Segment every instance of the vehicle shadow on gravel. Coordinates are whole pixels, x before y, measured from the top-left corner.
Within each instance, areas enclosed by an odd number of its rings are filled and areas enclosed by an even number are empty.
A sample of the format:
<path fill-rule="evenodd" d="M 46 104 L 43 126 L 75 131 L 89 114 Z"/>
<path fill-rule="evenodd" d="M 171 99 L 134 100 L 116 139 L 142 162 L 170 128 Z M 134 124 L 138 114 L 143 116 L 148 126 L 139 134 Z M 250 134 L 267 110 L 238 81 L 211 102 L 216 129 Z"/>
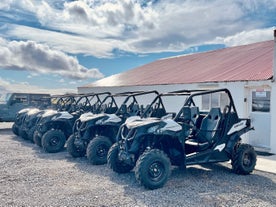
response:
<path fill-rule="evenodd" d="M 10 129 L 0 129 L 0 134 L 3 135 L 10 135 L 11 133 Z"/>
<path fill-rule="evenodd" d="M 154 190 L 147 190 L 136 181 L 135 176 L 133 172 L 127 174 L 128 179 L 122 179 L 121 175 L 113 176 L 112 181 L 119 184 L 123 182 L 125 194 L 142 203 L 146 200 L 145 206 L 157 205 L 160 199 L 163 201 L 169 201 L 173 202 L 175 206 L 190 206 L 194 202 L 194 206 L 232 206 L 235 204 L 240 205 L 240 202 L 251 203 L 252 200 L 260 200 L 272 206 L 276 198 L 276 183 L 270 178 L 256 172 L 250 175 L 238 175 L 233 173 L 229 163 L 223 163 L 219 164 L 209 164 L 190 166 L 185 169 L 174 167 L 168 181 L 164 187 Z M 264 194 L 262 193 L 264 189 L 269 194 Z M 155 195 L 162 195 L 162 199 L 158 196 Z M 177 198 L 176 200 L 172 201 L 172 198 Z"/>
<path fill-rule="evenodd" d="M 59 160 L 64 159 L 67 153 L 66 149 L 65 148 L 61 151 L 57 153 L 48 153 L 43 150 L 43 148 L 37 145 L 31 141 L 29 140 L 23 139 L 22 137 L 12 134 L 10 133 L 12 132 L 8 132 L 7 134 L 11 134 L 11 139 L 17 142 L 21 145 L 32 149 L 32 150 L 39 158 L 44 159 Z"/>

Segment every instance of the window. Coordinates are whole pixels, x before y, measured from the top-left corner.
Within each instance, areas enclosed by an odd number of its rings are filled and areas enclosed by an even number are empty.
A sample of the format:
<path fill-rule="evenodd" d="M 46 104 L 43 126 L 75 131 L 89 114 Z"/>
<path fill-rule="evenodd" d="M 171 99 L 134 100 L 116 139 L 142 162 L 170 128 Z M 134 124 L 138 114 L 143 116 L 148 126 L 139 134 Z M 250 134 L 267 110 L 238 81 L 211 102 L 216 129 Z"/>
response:
<path fill-rule="evenodd" d="M 216 107 L 220 107 L 222 111 L 226 105 L 228 105 L 230 100 L 229 99 L 227 94 L 223 92 L 217 92 L 219 93 L 207 94 L 203 95 L 202 98 L 202 110 L 207 111 L 208 111 L 212 108 Z"/>
<path fill-rule="evenodd" d="M 41 106 L 45 107 L 51 104 L 50 101 L 51 101 L 50 99 L 50 95 L 36 94 L 31 94 L 30 97 L 30 101 L 31 105 L 38 107 Z"/>
<path fill-rule="evenodd" d="M 210 96 L 212 95 L 207 94 L 205 95 L 203 95 L 202 98 L 202 110 L 209 110 L 210 108 Z"/>
<path fill-rule="evenodd" d="M 270 112 L 270 91 L 252 91 L 252 112 Z"/>
<path fill-rule="evenodd" d="M 28 104 L 28 99 L 27 94 L 14 94 L 14 96 L 12 98 L 12 102 L 13 104 L 17 103 Z"/>

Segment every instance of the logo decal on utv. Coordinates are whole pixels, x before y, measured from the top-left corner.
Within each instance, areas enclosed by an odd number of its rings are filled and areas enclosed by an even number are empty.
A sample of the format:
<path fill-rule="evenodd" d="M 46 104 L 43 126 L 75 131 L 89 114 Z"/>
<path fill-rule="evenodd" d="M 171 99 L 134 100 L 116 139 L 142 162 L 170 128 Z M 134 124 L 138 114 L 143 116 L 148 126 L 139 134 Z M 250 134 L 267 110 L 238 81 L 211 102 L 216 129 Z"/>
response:
<path fill-rule="evenodd" d="M 244 128 L 246 127 L 246 120 L 243 120 L 238 123 L 234 124 L 227 134 L 228 135 L 230 135 L 235 132 L 239 131 Z"/>
<path fill-rule="evenodd" d="M 214 150 L 218 150 L 220 152 L 224 149 L 226 145 L 225 144 L 224 142 L 223 144 L 216 146 Z"/>

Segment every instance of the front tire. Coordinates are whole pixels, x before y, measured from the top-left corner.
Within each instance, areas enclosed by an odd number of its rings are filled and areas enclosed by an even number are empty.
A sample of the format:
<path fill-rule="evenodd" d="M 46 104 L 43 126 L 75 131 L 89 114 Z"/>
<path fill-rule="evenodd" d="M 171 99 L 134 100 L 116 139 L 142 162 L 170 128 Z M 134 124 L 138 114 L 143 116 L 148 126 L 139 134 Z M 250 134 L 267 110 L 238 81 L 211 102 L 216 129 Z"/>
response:
<path fill-rule="evenodd" d="M 239 144 L 236 148 L 233 154 L 232 159 L 232 163 L 231 161 L 233 171 L 237 174 L 240 174 L 245 175 L 249 174 L 254 170 L 256 163 L 256 157 L 257 157 L 256 153 L 254 149 L 251 145 L 247 144 Z"/>
<path fill-rule="evenodd" d="M 112 145 L 112 143 L 108 137 L 102 136 L 98 136 L 94 138 L 89 142 L 86 153 L 88 159 L 91 164 L 96 165 L 101 165 L 107 163 L 107 155 L 108 151 Z"/>
<path fill-rule="evenodd" d="M 40 136 L 38 131 L 36 129 L 33 136 L 34 143 L 40 147 L 42 147 L 41 138 L 41 136 Z"/>
<path fill-rule="evenodd" d="M 28 139 L 32 142 L 34 142 L 34 138 L 33 140 L 35 129 L 36 131 L 36 126 L 34 126 L 30 128 L 27 133 Z"/>
<path fill-rule="evenodd" d="M 167 181 L 171 171 L 170 170 L 170 160 L 166 154 L 162 151 L 158 149 L 152 149 L 144 152 L 139 158 L 137 162 L 135 174 L 137 180 L 146 188 L 151 189 L 155 189 L 163 187 L 164 185 Z"/>
<path fill-rule="evenodd" d="M 112 145 L 108 152 L 107 159 L 108 164 L 111 169 L 115 172 L 122 174 L 123 173 L 127 173 L 131 171 L 134 167 L 134 166 L 126 164 L 118 159 L 119 150 L 119 146 L 118 143 L 116 143 Z"/>
<path fill-rule="evenodd" d="M 42 140 L 42 146 L 45 151 L 51 153 L 55 153 L 61 151 L 64 147 L 66 140 L 64 133 L 60 130 L 53 129 L 48 131 L 43 135 L 41 142 Z"/>
<path fill-rule="evenodd" d="M 15 135 L 19 136 L 19 127 L 14 123 L 12 126 L 12 131 Z"/>
<path fill-rule="evenodd" d="M 75 145 L 75 135 L 72 135 L 68 138 L 67 143 L 67 150 L 70 155 L 75 158 L 80 157 L 84 157 L 86 152 L 85 149 L 79 147 Z"/>
<path fill-rule="evenodd" d="M 26 131 L 22 129 L 19 128 L 19 136 L 25 140 L 28 140 L 28 135 Z"/>

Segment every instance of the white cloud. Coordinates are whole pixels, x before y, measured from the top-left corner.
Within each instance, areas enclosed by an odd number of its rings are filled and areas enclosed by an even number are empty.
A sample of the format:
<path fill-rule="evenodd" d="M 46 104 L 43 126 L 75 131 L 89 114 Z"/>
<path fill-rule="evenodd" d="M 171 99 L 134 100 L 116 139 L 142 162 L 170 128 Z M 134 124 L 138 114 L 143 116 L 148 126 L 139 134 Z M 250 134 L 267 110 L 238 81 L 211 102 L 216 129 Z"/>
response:
<path fill-rule="evenodd" d="M 5 9 L 5 10 L 10 8 L 10 3 L 11 5 L 12 0 L 2 0 L 0 5 L 0 9 Z"/>
<path fill-rule="evenodd" d="M 248 31 L 244 31 L 237 33 L 232 36 L 224 37 L 217 37 L 212 41 L 206 43 L 210 44 L 215 43 L 224 44 L 228 46 L 234 46 L 248 44 L 262 41 L 271 40 L 273 39 L 273 32 L 275 28 L 276 27 L 269 27 L 271 28 L 261 29 L 257 29 Z"/>
<path fill-rule="evenodd" d="M 103 76 L 98 69 L 88 69 L 83 66 L 79 64 L 78 60 L 74 57 L 68 55 L 60 51 L 51 49 L 47 45 L 43 44 L 39 44 L 35 42 L 31 41 L 7 41 L 0 38 L 0 67 L 11 70 L 28 71 L 35 73 L 39 73 L 48 74 L 46 73 L 55 74 L 74 79 L 102 78 Z"/>
<path fill-rule="evenodd" d="M 8 30 L 4 33 L 9 36 L 27 40 L 28 39 L 41 43 L 44 43 L 57 50 L 58 50 L 73 54 L 78 54 L 78 53 L 100 57 L 108 57 L 112 55 L 112 51 L 114 47 L 114 41 L 96 39 L 83 36 L 79 36 L 75 35 L 52 31 L 39 29 L 26 26 L 14 25 L 6 25 L 5 30 Z"/>
<path fill-rule="evenodd" d="M 95 1 L 91 0 L 65 1 L 55 1 L 51 0 L 38 1 L 24 0 L 24 4 L 18 0 L 13 0 L 11 6 L 15 6 L 27 12 L 32 13 L 37 20 L 46 30 L 20 26 L 15 25 L 7 28 L 3 35 L 10 35 L 17 38 L 29 39 L 38 42 L 46 43 L 53 48 L 74 54 L 82 53 L 98 57 L 107 57 L 112 56 L 113 49 L 118 49 L 138 53 L 145 53 L 169 51 L 182 51 L 191 46 L 199 45 L 208 42 L 213 41 L 214 37 L 224 38 L 226 43 L 227 39 L 239 33 L 243 35 L 242 30 L 246 33 L 259 29 L 265 29 L 272 26 L 267 15 L 275 13 L 276 5 L 276 0 L 265 0 L 261 1 L 251 0 L 236 0 L 228 1 L 214 0 L 210 1 L 204 0 L 168 0 L 164 1 L 122 0 L 117 1 L 109 0 Z"/>
<path fill-rule="evenodd" d="M 264 9 L 271 10 L 276 8 L 276 1 L 262 1 L 262 2 L 251 0 L 243 1 L 239 0 L 227 1 L 214 0 L 210 1 L 203 0 L 195 1 L 190 0 L 186 1 L 178 0 L 173 1 L 169 0 L 165 1 L 160 1 L 143 6 L 141 2 L 132 0 L 116 1 L 103 1 L 100 3 L 96 1 L 80 0 L 64 3 L 64 10 L 57 10 L 45 3 L 39 6 L 42 10 L 37 10 L 38 18 L 44 25 L 54 29 L 70 32 L 81 35 L 99 42 L 100 46 L 102 42 L 109 43 L 113 48 L 98 47 L 108 55 L 114 47 L 131 52 L 142 53 L 169 51 L 180 51 L 194 45 L 198 45 L 211 40 L 215 37 L 230 37 L 242 31 L 250 31 L 262 26 L 262 20 L 250 17 L 250 15 L 260 15 L 258 11 Z M 45 11 L 46 7 L 47 13 L 47 19 L 44 12 L 42 15 L 40 11 Z"/>
<path fill-rule="evenodd" d="M 43 88 L 39 86 L 33 85 L 31 85 L 25 82 L 16 82 L 11 80 L 7 80 L 3 79 L 0 76 L 0 87 L 2 92 L 22 92 L 27 93 L 25 92 L 40 93 L 49 93 L 53 95 L 56 94 L 75 93 L 77 93 L 77 89 L 65 88 L 51 89 L 47 88 Z"/>
<path fill-rule="evenodd" d="M 94 5 L 88 5 L 87 1 L 76 1 L 65 4 L 65 7 L 60 19 L 64 21 L 62 25 L 72 25 L 76 23 L 79 25 L 80 19 L 85 28 L 90 27 L 87 31 L 92 34 L 97 31 L 96 36 L 104 38 L 108 35 L 117 40 L 127 41 L 127 45 L 123 44 L 120 49 L 127 49 L 135 52 L 154 51 L 160 51 L 165 50 L 170 51 L 183 50 L 183 48 L 209 40 L 215 36 L 230 36 L 242 30 L 249 30 L 260 24 L 258 20 L 250 21 L 242 19 L 251 13 L 255 13 L 261 7 L 266 5 L 268 1 L 261 3 L 254 1 L 229 1 L 223 2 L 218 0 L 212 1 L 207 4 L 205 0 L 197 1 L 161 1 L 154 5 L 147 7 L 143 7 L 139 4 L 132 1 L 112 1 Z M 268 8 L 273 8 L 272 5 L 276 3 L 273 0 Z M 59 22 L 58 28 L 65 29 Z"/>

